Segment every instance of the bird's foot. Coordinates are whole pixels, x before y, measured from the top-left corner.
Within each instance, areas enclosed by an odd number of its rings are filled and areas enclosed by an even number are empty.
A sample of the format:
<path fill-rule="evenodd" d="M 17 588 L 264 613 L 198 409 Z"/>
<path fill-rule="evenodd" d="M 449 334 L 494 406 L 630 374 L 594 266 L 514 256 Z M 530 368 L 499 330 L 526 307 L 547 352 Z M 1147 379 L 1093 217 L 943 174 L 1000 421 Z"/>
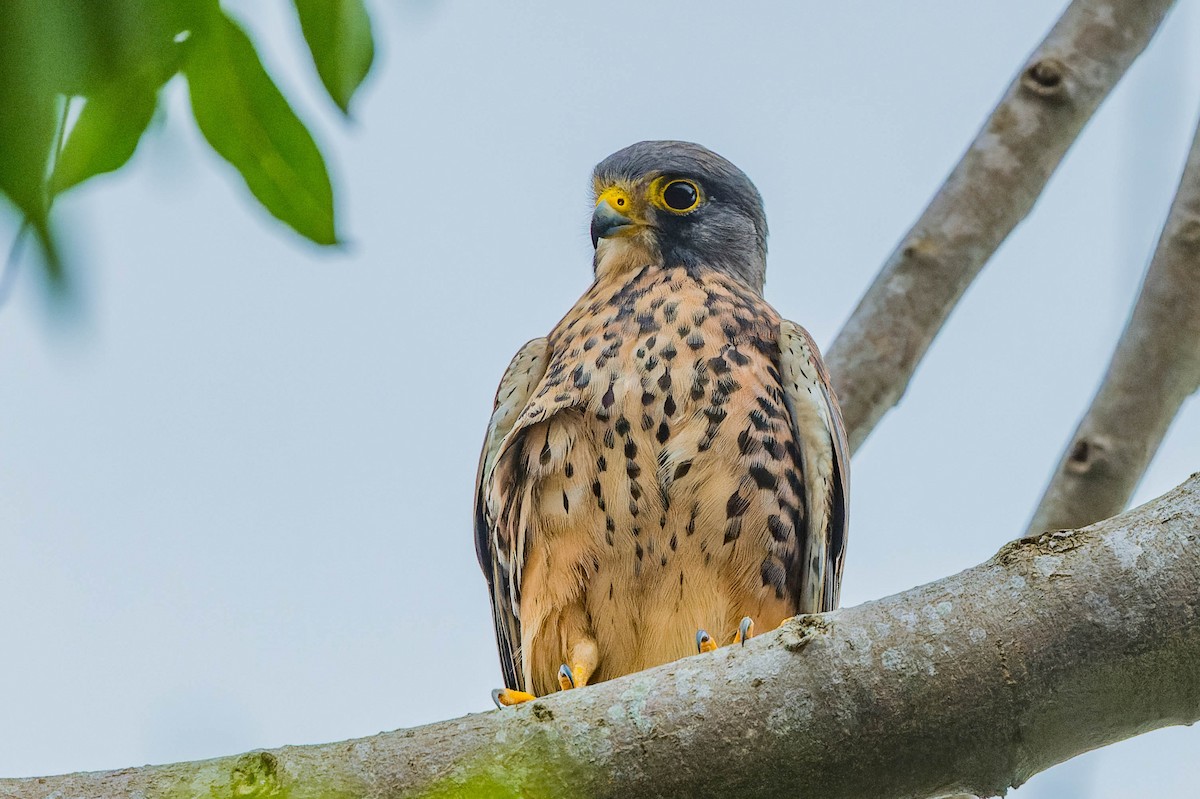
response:
<path fill-rule="evenodd" d="M 737 632 L 734 637 L 734 643 L 745 645 L 746 640 L 753 636 L 754 627 L 754 623 L 752 618 L 748 616 L 742 618 Z"/>
<path fill-rule="evenodd" d="M 747 616 L 741 620 L 738 630 L 734 633 L 731 643 L 744 645 L 746 641 L 753 636 L 754 623 L 752 618 Z M 719 647 L 716 641 L 705 629 L 699 629 L 696 635 L 696 646 L 699 653 L 714 651 Z"/>
<path fill-rule="evenodd" d="M 534 700 L 537 697 L 530 693 L 506 688 L 504 689 L 496 689 L 492 691 L 492 698 L 498 708 L 515 705 Z"/>
<path fill-rule="evenodd" d="M 562 690 L 569 690 L 574 688 L 583 687 L 587 685 L 590 674 L 590 670 L 578 665 L 573 668 L 564 663 L 560 667 L 558 674 L 558 679 Z"/>

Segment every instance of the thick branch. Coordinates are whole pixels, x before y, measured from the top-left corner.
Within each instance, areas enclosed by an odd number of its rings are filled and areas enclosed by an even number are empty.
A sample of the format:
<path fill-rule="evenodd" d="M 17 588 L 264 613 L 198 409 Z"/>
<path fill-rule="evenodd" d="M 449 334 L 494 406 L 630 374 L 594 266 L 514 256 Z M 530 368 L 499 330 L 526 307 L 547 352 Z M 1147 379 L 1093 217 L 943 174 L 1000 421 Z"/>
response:
<path fill-rule="evenodd" d="M 1126 505 L 1184 400 L 1200 386 L 1200 131 L 1198 127 L 1172 207 L 1130 319 L 1116 349 L 1103 382 L 1063 456 L 1031 522 L 1030 532 L 1078 527 L 1119 513 Z"/>
<path fill-rule="evenodd" d="M 921 358 L 968 286 L 1001 243 L 1029 211 L 1079 132 L 1152 36 L 1172 4 L 1171 0 L 1075 0 L 1031 57 L 934 199 L 890 257 L 831 347 L 827 360 L 842 408 L 852 449 L 857 449 L 884 414 L 900 400 Z"/>
<path fill-rule="evenodd" d="M 1200 474 L 1138 510 L 1081 531 L 1052 533 L 1011 543 L 985 564 L 902 594 L 820 616 L 801 617 L 749 643 L 508 709 L 349 742 L 283 749 L 201 762 L 39 779 L 0 780 L 0 796 L 28 799 L 142 796 L 146 799 L 223 796 L 248 797 L 673 797 L 722 796 L 921 797 L 962 790 L 990 796 L 1076 754 L 1156 728 L 1200 720 Z"/>

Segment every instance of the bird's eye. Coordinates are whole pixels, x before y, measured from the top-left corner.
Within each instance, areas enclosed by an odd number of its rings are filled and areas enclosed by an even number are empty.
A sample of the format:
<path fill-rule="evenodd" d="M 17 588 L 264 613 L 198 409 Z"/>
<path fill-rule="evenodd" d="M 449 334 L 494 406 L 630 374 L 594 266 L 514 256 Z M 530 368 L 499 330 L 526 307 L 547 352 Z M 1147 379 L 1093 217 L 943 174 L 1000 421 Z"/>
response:
<path fill-rule="evenodd" d="M 695 208 L 699 202 L 699 193 L 695 184 L 685 180 L 676 180 L 669 183 L 664 187 L 662 195 L 663 203 L 672 210 L 679 212 L 686 212 Z"/>

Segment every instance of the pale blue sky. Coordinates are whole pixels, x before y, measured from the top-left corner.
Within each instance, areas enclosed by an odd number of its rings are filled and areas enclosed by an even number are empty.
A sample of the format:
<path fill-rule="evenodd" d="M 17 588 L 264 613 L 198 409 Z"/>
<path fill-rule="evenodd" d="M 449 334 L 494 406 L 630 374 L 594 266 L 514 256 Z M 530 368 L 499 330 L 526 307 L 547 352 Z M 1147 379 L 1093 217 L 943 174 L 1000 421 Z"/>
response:
<path fill-rule="evenodd" d="M 486 710 L 500 679 L 483 582 L 474 556 L 469 514 L 477 456 L 495 385 L 517 347 L 548 330 L 589 283 L 588 176 L 595 161 L 640 138 L 684 138 L 704 143 L 738 163 L 761 187 L 772 228 L 766 296 L 827 346 L 880 265 L 946 175 L 1024 59 L 1057 17 L 1063 2 L 761 3 L 562 3 L 373 2 L 380 57 L 350 126 L 340 124 L 306 60 L 288 2 L 228 3 L 249 26 L 271 66 L 324 146 L 339 192 L 344 253 L 317 252 L 251 204 L 229 168 L 208 152 L 188 119 L 184 86 L 171 85 L 167 125 L 148 139 L 129 170 L 81 189 L 60 207 L 85 307 L 76 325 L 52 325 L 28 268 L 0 319 L 0 776 L 16 776 L 200 758 L 260 747 L 335 740 Z M 850 606 L 975 565 L 1019 533 L 1106 365 L 1170 202 L 1200 104 L 1198 0 L 1185 0 L 1077 144 L 1034 211 L 987 267 L 934 345 L 905 397 L 855 458 L 852 523 L 843 601 Z M 1014 794 L 1022 799 L 1195 796 L 1199 731 L 1173 728 L 1086 756 L 1036 778 Z M 1194 399 L 1180 416 L 1136 497 L 1140 503 L 1200 470 L 1200 412 Z M 0 243 L 11 241 L 16 222 L 0 214 Z"/>

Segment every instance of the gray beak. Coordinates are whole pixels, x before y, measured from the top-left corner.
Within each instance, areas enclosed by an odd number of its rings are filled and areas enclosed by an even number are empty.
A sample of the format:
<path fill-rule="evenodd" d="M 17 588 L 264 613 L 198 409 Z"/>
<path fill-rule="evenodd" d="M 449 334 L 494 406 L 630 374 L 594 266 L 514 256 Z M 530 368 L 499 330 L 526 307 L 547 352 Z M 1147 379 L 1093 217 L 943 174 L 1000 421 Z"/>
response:
<path fill-rule="evenodd" d="M 602 202 L 595 208 L 590 227 L 591 237 L 594 249 L 598 244 L 599 239 L 609 237 L 633 224 L 632 220 L 616 211 L 609 202 Z"/>

